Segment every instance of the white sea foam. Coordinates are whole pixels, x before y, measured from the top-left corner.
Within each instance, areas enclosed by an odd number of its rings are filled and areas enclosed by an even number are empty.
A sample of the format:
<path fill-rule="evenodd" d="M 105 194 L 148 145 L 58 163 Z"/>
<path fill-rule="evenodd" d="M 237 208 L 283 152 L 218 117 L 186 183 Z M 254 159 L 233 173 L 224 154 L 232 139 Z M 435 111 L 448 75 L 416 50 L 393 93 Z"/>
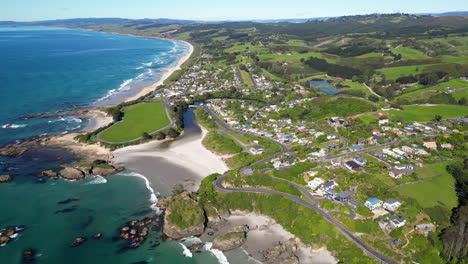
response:
<path fill-rule="evenodd" d="M 132 79 L 134 78 L 123 81 L 123 83 L 117 89 L 113 89 L 109 90 L 105 96 L 97 100 L 99 102 L 105 100 L 109 98 L 113 95 L 119 92 L 124 91 L 130 89 L 130 88 L 128 85 L 135 79 Z"/>
<path fill-rule="evenodd" d="M 18 233 L 16 233 L 10 236 L 12 238 L 16 238 L 18 235 Z"/>
<path fill-rule="evenodd" d="M 7 129 L 13 129 L 22 128 L 28 126 L 25 124 L 5 124 L 1 126 L 2 128 Z"/>
<path fill-rule="evenodd" d="M 178 243 L 182 246 L 183 250 L 183 255 L 186 257 L 192 257 L 193 255 L 192 253 L 184 244 L 180 243 Z"/>
<path fill-rule="evenodd" d="M 125 172 L 119 174 L 125 176 L 130 176 L 137 177 L 144 180 L 145 182 L 146 187 L 150 192 L 151 193 L 150 197 L 151 207 L 157 214 L 161 213 L 160 208 L 156 206 L 156 203 L 158 200 L 154 190 L 151 186 L 151 184 L 147 178 L 143 175 L 135 172 Z"/>
<path fill-rule="evenodd" d="M 92 181 L 85 183 L 86 185 L 101 184 L 107 183 L 107 179 L 102 176 L 99 175 L 95 177 L 94 178 Z"/>
<path fill-rule="evenodd" d="M 212 249 L 212 244 L 211 242 L 207 242 L 204 246 L 203 248 L 208 251 L 217 258 L 218 262 L 221 264 L 229 264 L 229 263 L 226 257 L 222 252 L 222 251 L 216 249 Z"/>
<path fill-rule="evenodd" d="M 191 236 L 193 237 L 183 238 L 180 242 L 187 246 L 190 246 L 196 244 L 202 243 L 201 239 L 197 237 L 195 237 Z"/>

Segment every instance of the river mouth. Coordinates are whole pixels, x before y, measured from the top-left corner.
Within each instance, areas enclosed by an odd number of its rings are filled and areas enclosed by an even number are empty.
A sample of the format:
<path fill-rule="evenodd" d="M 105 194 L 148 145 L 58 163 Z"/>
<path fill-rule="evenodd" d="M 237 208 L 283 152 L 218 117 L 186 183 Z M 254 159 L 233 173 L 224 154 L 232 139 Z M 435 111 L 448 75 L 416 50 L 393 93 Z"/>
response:
<path fill-rule="evenodd" d="M 223 161 L 218 157 L 204 148 L 201 142 L 205 133 L 197 123 L 193 108 L 189 108 L 184 115 L 184 123 L 185 127 L 183 135 L 175 140 L 158 141 L 154 141 L 140 145 L 128 147 L 114 151 L 114 161 L 130 170 L 138 173 L 144 175 L 155 189 L 163 196 L 171 195 L 175 185 L 182 185 L 186 191 L 197 191 L 201 181 L 204 177 L 216 172 L 221 173 L 227 170 L 227 168 Z"/>

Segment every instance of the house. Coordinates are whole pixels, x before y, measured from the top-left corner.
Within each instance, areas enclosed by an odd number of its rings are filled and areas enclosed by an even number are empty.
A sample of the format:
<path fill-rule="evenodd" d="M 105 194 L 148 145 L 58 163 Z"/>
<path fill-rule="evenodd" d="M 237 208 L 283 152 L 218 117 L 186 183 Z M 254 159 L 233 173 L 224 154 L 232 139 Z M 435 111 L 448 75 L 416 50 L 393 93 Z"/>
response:
<path fill-rule="evenodd" d="M 316 171 L 308 171 L 307 174 L 308 176 L 313 177 L 317 175 L 319 173 Z"/>
<path fill-rule="evenodd" d="M 423 144 L 423 146 L 429 149 L 435 150 L 437 149 L 437 145 L 436 142 L 432 141 L 425 141 Z"/>
<path fill-rule="evenodd" d="M 337 192 L 332 188 L 331 188 L 325 191 L 325 193 L 326 197 L 331 200 L 334 200 L 336 198 L 337 194 Z"/>
<path fill-rule="evenodd" d="M 254 146 L 253 146 L 249 149 L 250 151 L 253 155 L 257 155 L 261 154 L 266 150 L 260 146 L 256 145 Z"/>
<path fill-rule="evenodd" d="M 313 180 L 309 181 L 307 185 L 310 189 L 315 190 L 326 181 L 322 179 L 323 178 L 315 178 Z"/>
<path fill-rule="evenodd" d="M 358 171 L 362 170 L 362 166 L 361 166 L 355 162 L 353 161 L 348 161 L 344 163 L 344 168 L 345 166 L 348 170 L 353 171 Z"/>
<path fill-rule="evenodd" d="M 394 166 L 391 170 L 390 169 L 389 175 L 394 178 L 397 179 L 401 178 L 403 176 L 411 175 L 414 171 L 414 169 L 412 165 L 408 164 L 402 164 Z"/>
<path fill-rule="evenodd" d="M 391 198 L 387 200 L 383 203 L 383 208 L 389 211 L 394 211 L 398 209 L 401 205 L 401 203 L 394 199 Z"/>
<path fill-rule="evenodd" d="M 452 145 L 448 143 L 444 143 L 446 144 L 441 144 L 441 147 L 445 149 L 453 149 L 453 145 Z"/>
<path fill-rule="evenodd" d="M 392 215 L 394 216 L 388 216 L 385 218 L 381 220 L 380 224 L 381 224 L 386 227 L 386 228 L 391 230 L 392 229 L 398 228 L 403 226 L 406 224 L 406 220 L 402 217 Z"/>
<path fill-rule="evenodd" d="M 391 121 L 388 119 L 381 119 L 383 120 L 379 120 L 378 123 L 380 126 L 385 125 L 383 124 L 387 124 Z"/>
<path fill-rule="evenodd" d="M 436 230 L 436 226 L 434 224 L 430 223 L 426 224 L 420 224 L 415 226 L 415 230 L 418 234 L 422 234 L 426 235 L 431 232 L 435 232 Z"/>
<path fill-rule="evenodd" d="M 370 197 L 372 198 L 367 199 L 365 203 L 363 205 L 371 211 L 372 211 L 376 209 L 381 207 L 382 203 L 383 202 L 374 197 Z"/>
<path fill-rule="evenodd" d="M 366 140 L 362 138 L 358 138 L 356 141 L 356 144 L 359 145 L 365 145 L 366 144 Z"/>
<path fill-rule="evenodd" d="M 355 144 L 356 145 L 353 145 L 350 147 L 349 148 L 350 151 L 358 151 L 364 148 L 364 147 L 363 145 L 359 145 Z"/>
<path fill-rule="evenodd" d="M 252 169 L 247 167 L 246 168 L 242 168 L 240 171 L 241 176 L 242 175 L 244 175 L 248 176 L 253 174 L 254 173 Z"/>
<path fill-rule="evenodd" d="M 353 161 L 356 163 L 361 166 L 365 166 L 367 164 L 367 160 L 361 157 L 355 157 L 354 156 Z"/>
<path fill-rule="evenodd" d="M 338 193 L 337 193 L 334 199 L 337 201 L 345 203 L 349 202 L 351 199 L 351 195 L 346 192 L 340 192 Z"/>
<path fill-rule="evenodd" d="M 322 184 L 321 188 L 320 189 L 325 192 L 330 189 L 332 189 L 337 186 L 339 185 L 335 182 L 336 181 L 330 180 Z"/>

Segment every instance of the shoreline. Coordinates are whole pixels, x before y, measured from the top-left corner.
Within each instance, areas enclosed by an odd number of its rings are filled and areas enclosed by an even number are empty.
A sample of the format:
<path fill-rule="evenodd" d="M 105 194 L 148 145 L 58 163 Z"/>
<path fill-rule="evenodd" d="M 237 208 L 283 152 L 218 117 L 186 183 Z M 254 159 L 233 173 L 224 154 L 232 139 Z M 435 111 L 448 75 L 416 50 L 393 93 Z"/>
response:
<path fill-rule="evenodd" d="M 229 169 L 225 163 L 221 156 L 214 154 L 203 146 L 202 142 L 208 132 L 205 129 L 200 126 L 200 133 L 192 136 L 186 134 L 178 139 L 169 141 L 152 141 L 142 144 L 125 147 L 112 152 L 113 157 L 112 162 L 138 172 L 148 178 L 160 188 L 164 189 L 169 193 L 175 184 L 182 184 L 186 190 L 193 191 L 197 191 L 202 180 L 207 176 L 214 173 L 223 173 Z M 161 173 L 164 169 L 168 169 L 168 173 Z M 156 170 L 159 175 L 153 175 Z"/>
<path fill-rule="evenodd" d="M 176 41 L 181 42 L 187 45 L 189 48 L 188 52 L 181 56 L 174 67 L 166 68 L 166 71 L 161 75 L 160 80 L 150 85 L 138 88 L 139 92 L 135 95 L 130 97 L 124 98 L 124 102 L 132 101 L 137 99 L 155 90 L 161 85 L 163 85 L 166 80 L 175 72 L 182 69 L 182 65 L 193 55 L 194 49 L 193 45 L 188 42 L 179 40 L 170 40 L 172 41 Z M 139 36 L 129 35 L 128 36 L 138 37 Z M 158 39 L 162 39 L 160 38 L 155 38 Z M 164 40 L 168 40 L 170 39 L 166 39 Z"/>
<path fill-rule="evenodd" d="M 222 234 L 227 232 L 238 226 L 248 225 L 250 229 L 245 242 L 241 247 L 246 253 L 250 257 L 261 263 L 263 262 L 264 253 L 278 245 L 278 243 L 284 244 L 288 242 L 292 242 L 297 245 L 297 249 L 296 254 L 299 259 L 299 263 L 310 263 L 333 264 L 338 262 L 331 252 L 324 247 L 313 248 L 313 247 L 304 244 L 291 233 L 285 229 L 272 218 L 265 215 L 252 212 L 235 210 L 226 218 L 226 222 L 217 232 Z M 229 252 L 226 252 L 228 257 L 230 256 Z"/>

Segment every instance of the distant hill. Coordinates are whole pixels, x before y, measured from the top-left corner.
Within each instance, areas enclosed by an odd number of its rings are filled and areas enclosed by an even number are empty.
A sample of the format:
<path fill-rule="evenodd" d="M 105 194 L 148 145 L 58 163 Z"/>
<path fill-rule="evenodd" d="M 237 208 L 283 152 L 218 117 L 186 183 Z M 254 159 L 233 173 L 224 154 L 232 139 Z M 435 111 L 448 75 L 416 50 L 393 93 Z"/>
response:
<path fill-rule="evenodd" d="M 468 11 L 454 11 L 452 12 L 439 13 L 431 14 L 429 15 L 438 16 L 468 16 Z"/>
<path fill-rule="evenodd" d="M 200 21 L 187 20 L 169 19 L 165 18 L 153 19 L 136 19 L 114 18 L 76 18 L 74 19 L 66 19 L 48 20 L 42 21 L 24 22 L 4 21 L 0 21 L 0 26 L 54 26 L 77 27 L 86 27 L 99 25 L 120 24 L 132 24 L 136 25 L 153 24 L 158 25 L 181 24 L 190 24 L 199 23 Z"/>

